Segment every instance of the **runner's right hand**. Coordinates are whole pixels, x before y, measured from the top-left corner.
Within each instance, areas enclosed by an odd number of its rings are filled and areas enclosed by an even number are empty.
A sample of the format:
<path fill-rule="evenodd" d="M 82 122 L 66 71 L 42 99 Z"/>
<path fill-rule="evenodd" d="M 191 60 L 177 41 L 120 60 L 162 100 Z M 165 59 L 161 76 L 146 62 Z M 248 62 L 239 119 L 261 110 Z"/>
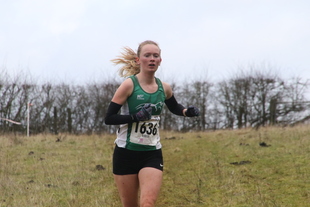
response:
<path fill-rule="evenodd" d="M 151 119 L 152 113 L 152 108 L 150 103 L 145 104 L 143 107 L 142 107 L 140 111 L 133 115 L 132 116 L 134 121 L 136 122 L 141 121 L 145 121 Z"/>

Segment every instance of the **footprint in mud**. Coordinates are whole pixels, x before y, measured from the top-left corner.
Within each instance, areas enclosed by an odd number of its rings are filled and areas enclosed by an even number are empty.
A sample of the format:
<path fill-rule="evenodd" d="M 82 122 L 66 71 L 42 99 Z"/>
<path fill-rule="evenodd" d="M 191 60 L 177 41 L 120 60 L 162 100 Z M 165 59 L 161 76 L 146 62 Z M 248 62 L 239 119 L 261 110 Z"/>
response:
<path fill-rule="evenodd" d="M 264 142 L 260 142 L 259 145 L 262 147 L 270 147 L 272 145 L 268 145 L 268 144 Z"/>
<path fill-rule="evenodd" d="M 252 162 L 250 161 L 247 160 L 247 161 L 233 162 L 229 164 L 236 165 L 240 165 L 249 164 Z"/>

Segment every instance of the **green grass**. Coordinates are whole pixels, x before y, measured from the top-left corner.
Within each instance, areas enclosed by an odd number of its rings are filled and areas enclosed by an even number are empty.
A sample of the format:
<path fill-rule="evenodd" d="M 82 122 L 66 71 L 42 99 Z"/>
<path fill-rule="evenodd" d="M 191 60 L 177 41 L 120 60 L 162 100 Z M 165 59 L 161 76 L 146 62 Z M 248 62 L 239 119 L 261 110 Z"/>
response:
<path fill-rule="evenodd" d="M 262 128 L 258 130 L 249 129 L 208 132 L 183 133 L 161 132 L 165 165 L 164 174 L 164 180 L 157 206 L 163 207 L 202 206 L 221 207 L 225 206 L 254 207 L 278 206 L 283 207 L 309 206 L 310 200 L 310 129 L 307 125 L 291 128 Z M 58 136 L 44 135 L 29 137 L 9 136 L 0 136 L 0 206 L 15 207 L 26 206 L 54 206 L 86 206 L 95 207 L 99 206 L 116 207 L 121 206 L 115 186 L 112 174 L 111 164 L 115 135 L 89 136 L 78 136 L 64 135 Z M 259 142 L 264 142 L 272 146 L 266 147 L 260 147 Z M 231 164 L 232 162 L 250 161 L 240 165 Z M 98 170 L 96 165 L 101 165 L 106 169 Z"/>

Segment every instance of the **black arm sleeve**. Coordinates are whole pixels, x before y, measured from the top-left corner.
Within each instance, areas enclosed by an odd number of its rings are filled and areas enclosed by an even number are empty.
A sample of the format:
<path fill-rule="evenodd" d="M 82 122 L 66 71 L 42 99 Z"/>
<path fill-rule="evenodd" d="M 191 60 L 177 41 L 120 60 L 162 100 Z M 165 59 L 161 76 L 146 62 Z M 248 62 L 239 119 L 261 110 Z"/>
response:
<path fill-rule="evenodd" d="M 183 109 L 184 111 L 185 107 L 177 102 L 173 94 L 172 97 L 166 100 L 165 99 L 165 103 L 168 108 L 173 114 L 181 116 L 185 116 L 183 114 Z"/>
<path fill-rule="evenodd" d="M 108 125 L 117 125 L 129 123 L 135 122 L 134 121 L 131 115 L 122 115 L 118 114 L 119 110 L 121 109 L 122 105 L 117 104 L 113 102 L 112 101 L 109 105 L 106 115 L 105 120 L 105 124 Z"/>

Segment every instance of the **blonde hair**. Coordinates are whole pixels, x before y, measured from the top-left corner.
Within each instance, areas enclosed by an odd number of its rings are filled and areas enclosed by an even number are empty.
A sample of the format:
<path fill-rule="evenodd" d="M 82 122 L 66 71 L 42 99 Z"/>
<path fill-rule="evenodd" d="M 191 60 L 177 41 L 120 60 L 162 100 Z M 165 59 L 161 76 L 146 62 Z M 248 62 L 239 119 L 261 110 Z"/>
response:
<path fill-rule="evenodd" d="M 120 68 L 119 69 L 119 75 L 122 77 L 127 77 L 129 76 L 138 74 L 140 71 L 140 67 L 137 63 L 136 61 L 137 57 L 139 57 L 143 46 L 150 44 L 156 45 L 158 48 L 159 46 L 156 42 L 149 40 L 147 40 L 141 43 L 140 43 L 138 48 L 137 53 L 130 48 L 129 47 L 125 47 L 123 48 L 123 52 L 121 52 L 121 55 L 116 58 L 111 60 L 115 65 L 121 64 L 124 65 Z"/>

